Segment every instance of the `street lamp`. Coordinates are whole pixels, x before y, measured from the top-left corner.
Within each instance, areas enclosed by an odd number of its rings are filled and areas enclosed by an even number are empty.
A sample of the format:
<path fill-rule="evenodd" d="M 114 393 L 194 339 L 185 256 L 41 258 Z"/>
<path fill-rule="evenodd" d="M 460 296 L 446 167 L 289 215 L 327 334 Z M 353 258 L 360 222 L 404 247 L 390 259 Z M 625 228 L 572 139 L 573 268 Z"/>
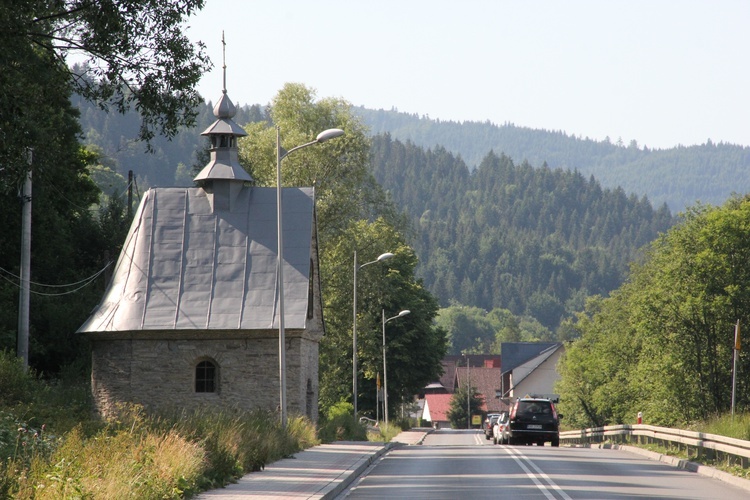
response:
<path fill-rule="evenodd" d="M 278 247 L 277 268 L 278 290 L 279 330 L 279 365 L 281 421 L 282 429 L 287 426 L 286 371 L 285 332 L 284 325 L 283 252 L 282 204 L 281 161 L 294 151 L 338 137 L 345 133 L 340 129 L 328 129 L 322 132 L 312 141 L 295 147 L 287 151 L 280 144 L 280 128 L 276 126 L 276 144 L 277 160 L 276 164 L 277 184 L 277 243 Z"/>
<path fill-rule="evenodd" d="M 471 423 L 470 402 L 470 374 L 469 361 L 468 354 L 465 354 L 466 358 L 467 386 L 467 429 L 471 430 Z"/>
<path fill-rule="evenodd" d="M 382 313 L 382 327 L 383 343 L 382 347 L 383 353 L 384 386 L 384 407 L 385 425 L 388 426 L 388 394 L 387 390 L 386 353 L 386 346 L 385 325 L 390 321 L 404 316 L 410 314 L 410 310 L 402 310 L 398 315 L 385 319 L 385 311 L 383 308 Z"/>
<path fill-rule="evenodd" d="M 358 363 L 357 356 L 357 271 L 371 264 L 378 263 L 391 258 L 395 255 L 389 252 L 382 254 L 375 260 L 358 266 L 357 259 L 357 252 L 354 250 L 354 267 L 353 290 L 353 375 L 352 373 L 354 415 L 356 419 L 358 408 L 358 387 L 357 367 Z"/>

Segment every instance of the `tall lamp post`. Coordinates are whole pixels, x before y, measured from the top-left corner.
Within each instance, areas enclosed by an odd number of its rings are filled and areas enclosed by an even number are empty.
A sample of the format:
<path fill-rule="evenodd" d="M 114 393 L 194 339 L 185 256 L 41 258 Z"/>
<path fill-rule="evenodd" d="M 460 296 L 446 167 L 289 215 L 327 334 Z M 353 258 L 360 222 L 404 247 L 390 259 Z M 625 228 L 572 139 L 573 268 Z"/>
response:
<path fill-rule="evenodd" d="M 388 427 L 388 401 L 387 378 L 387 373 L 386 368 L 387 364 L 386 359 L 386 346 L 385 325 L 390 321 L 404 316 L 410 314 L 410 310 L 401 310 L 398 315 L 385 319 L 385 311 L 383 308 L 382 313 L 382 329 L 383 343 L 382 347 L 383 353 L 384 386 L 384 414 L 386 427 Z"/>
<path fill-rule="evenodd" d="M 278 247 L 277 262 L 278 296 L 279 326 L 279 366 L 281 422 L 282 428 L 286 428 L 287 420 L 286 375 L 286 362 L 284 316 L 283 244 L 282 217 L 282 198 L 281 163 L 284 158 L 293 152 L 312 145 L 325 142 L 329 140 L 343 135 L 344 131 L 340 129 L 328 129 L 322 132 L 312 141 L 295 147 L 289 150 L 282 148 L 280 144 L 280 128 L 276 126 L 276 144 L 277 160 L 276 164 L 277 184 L 277 243 Z"/>
<path fill-rule="evenodd" d="M 467 382 L 467 429 L 471 430 L 471 423 L 470 402 L 471 395 L 470 392 L 470 371 L 468 354 L 466 354 Z"/>
<path fill-rule="evenodd" d="M 357 275 L 358 269 L 361 269 L 371 264 L 377 263 L 391 258 L 395 255 L 389 252 L 382 254 L 375 260 L 358 266 L 357 257 L 357 252 L 354 250 L 354 264 L 353 287 L 353 367 L 352 380 L 353 390 L 352 388 L 353 398 L 354 415 L 356 419 L 358 411 L 358 375 L 357 336 Z"/>

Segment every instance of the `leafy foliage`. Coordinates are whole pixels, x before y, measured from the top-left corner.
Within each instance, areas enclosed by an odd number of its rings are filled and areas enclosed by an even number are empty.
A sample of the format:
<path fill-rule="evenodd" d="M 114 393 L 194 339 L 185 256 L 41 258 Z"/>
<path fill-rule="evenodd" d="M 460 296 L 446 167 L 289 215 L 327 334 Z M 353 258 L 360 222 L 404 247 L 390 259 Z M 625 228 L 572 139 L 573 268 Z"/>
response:
<path fill-rule="evenodd" d="M 199 45 L 197 51 L 180 30 L 182 21 L 203 4 L 201 0 L 159 2 L 151 0 L 43 2 L 26 0 L 0 4 L 0 134 L 0 220 L 4 229 L 0 241 L 0 311 L 0 349 L 15 347 L 19 277 L 21 222 L 20 188 L 30 169 L 33 182 L 31 273 L 32 287 L 30 337 L 30 363 L 48 376 L 77 361 L 78 356 L 86 358 L 87 348 L 84 337 L 74 334 L 104 290 L 106 264 L 120 252 L 124 205 L 115 196 L 101 204 L 101 217 L 95 212 L 100 193 L 86 167 L 99 162 L 98 155 L 79 146 L 78 110 L 69 102 L 73 89 L 98 106 L 124 111 L 134 108 L 141 124 L 130 135 L 152 140 L 155 131 L 172 136 L 181 125 L 192 124 L 199 97 L 193 88 L 209 64 Z M 89 57 L 89 64 L 70 68 L 66 63 L 67 55 Z"/>
<path fill-rule="evenodd" d="M 194 87 L 210 65 L 201 42 L 194 46 L 183 33 L 183 22 L 203 6 L 203 0 L 112 0 L 106 1 L 74 0 L 63 2 L 42 2 L 25 0 L 3 8 L 2 20 L 3 46 L 24 49 L 32 47 L 50 61 L 56 61 L 55 68 L 73 87 L 78 94 L 105 107 L 112 104 L 117 111 L 124 112 L 134 105 L 143 120 L 138 135 L 147 140 L 153 138 L 155 130 L 168 136 L 173 135 L 181 124 L 191 123 L 195 116 L 194 108 L 201 100 Z M 74 71 L 64 64 L 69 55 L 83 57 L 87 63 Z"/>
<path fill-rule="evenodd" d="M 363 376 L 361 405 L 364 410 L 375 408 L 374 394 L 376 374 L 382 365 L 380 326 L 382 310 L 390 313 L 409 308 L 413 313 L 388 327 L 388 369 L 394 383 L 389 385 L 389 409 L 394 409 L 439 374 L 445 349 L 445 333 L 432 324 L 438 305 L 414 274 L 417 263 L 415 252 L 407 245 L 404 232 L 396 228 L 409 228 L 403 218 L 387 200 L 382 190 L 368 171 L 370 143 L 360 122 L 351 114 L 349 103 L 339 99 L 316 99 L 315 91 L 299 84 L 287 84 L 273 100 L 269 115 L 287 149 L 310 142 L 322 130 L 341 127 L 346 133 L 343 137 L 295 152 L 282 161 L 282 182 L 284 186 L 315 186 L 322 287 L 327 333 L 320 345 L 320 404 L 323 412 L 352 397 L 352 322 L 353 254 L 356 250 L 363 262 L 375 259 L 379 254 L 389 251 L 397 255 L 378 270 L 369 268 L 359 287 L 358 328 L 361 332 L 358 350 Z M 239 141 L 240 159 L 259 185 L 274 185 L 276 178 L 276 130 L 265 121 L 247 125 L 248 136 Z"/>
<path fill-rule="evenodd" d="M 489 312 L 477 307 L 457 305 L 452 305 L 446 308 L 440 309 L 436 324 L 448 332 L 449 354 L 457 355 L 462 353 L 485 354 L 489 353 L 500 354 L 500 347 L 503 342 L 547 342 L 555 340 L 552 332 L 532 317 L 526 316 L 516 316 L 506 309 L 494 309 Z"/>
<path fill-rule="evenodd" d="M 6 108 L 0 109 L 0 155 L 11 163 L 2 164 L 3 171 L 0 177 L 0 219 L 3 229 L 0 246 L 0 311 L 0 349 L 15 349 L 18 314 L 19 269 L 21 244 L 21 214 L 20 181 L 31 165 L 32 179 L 31 307 L 33 313 L 30 318 L 31 363 L 41 372 L 56 373 L 64 366 L 73 363 L 80 354 L 87 352 L 85 340 L 74 333 L 100 296 L 104 283 L 103 279 L 98 281 L 99 288 L 81 286 L 107 266 L 107 250 L 112 257 L 118 253 L 118 241 L 109 240 L 105 230 L 109 222 L 99 218 L 89 209 L 99 201 L 99 190 L 88 173 L 87 166 L 97 161 L 96 154 L 80 148 L 78 143 L 79 129 L 76 110 L 70 106 L 68 84 L 55 67 L 57 63 L 34 51 L 26 51 L 25 69 L 13 75 L 29 85 L 16 95 L 19 117 L 5 115 Z M 22 163 L 14 163 L 13 154 L 19 144 L 31 148 L 31 158 L 22 158 Z M 27 126 L 35 132 L 29 135 L 21 132 Z M 0 91 L 0 101 L 6 95 Z"/>
<path fill-rule="evenodd" d="M 481 408 L 484 403 L 482 396 L 477 393 L 475 387 L 469 387 L 468 389 L 470 396 L 467 395 L 467 386 L 462 386 L 457 388 L 450 400 L 450 408 L 447 414 L 449 420 L 452 428 L 459 429 L 464 429 L 468 428 L 469 419 L 471 415 L 482 414 Z M 467 415 L 467 408 L 470 413 Z"/>
<path fill-rule="evenodd" d="M 562 379 L 560 386 L 562 412 L 576 419 L 575 424 L 606 424 L 632 421 L 638 411 L 642 411 L 649 423 L 671 425 L 699 420 L 728 410 L 731 402 L 732 368 L 735 323 L 746 324 L 750 315 L 749 260 L 750 199 L 734 198 L 720 208 L 698 205 L 687 212 L 680 224 L 656 240 L 651 246 L 646 261 L 635 267 L 628 282 L 609 298 L 589 302 L 586 314 L 579 316 L 576 326 L 582 336 L 569 347 L 561 365 Z M 747 408 L 750 403 L 750 389 L 744 377 L 737 377 L 737 408 Z M 746 357 L 740 356 L 739 373 L 746 373 L 750 366 Z"/>

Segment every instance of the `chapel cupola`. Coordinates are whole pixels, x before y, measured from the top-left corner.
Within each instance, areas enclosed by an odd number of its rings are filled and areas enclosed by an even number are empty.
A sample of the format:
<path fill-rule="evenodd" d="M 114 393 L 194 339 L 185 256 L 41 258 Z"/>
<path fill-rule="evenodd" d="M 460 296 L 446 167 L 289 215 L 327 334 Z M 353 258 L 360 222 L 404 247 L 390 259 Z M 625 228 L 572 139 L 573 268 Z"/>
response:
<path fill-rule="evenodd" d="M 228 97 L 226 87 L 226 63 L 224 55 L 223 70 L 223 85 L 222 96 L 213 108 L 213 112 L 216 119 L 201 135 L 208 136 L 211 142 L 210 161 L 193 180 L 197 181 L 205 181 L 226 180 L 244 182 L 252 182 L 252 178 L 239 163 L 237 143 L 238 138 L 248 135 L 245 131 L 231 119 L 236 115 L 236 107 Z M 222 42 L 224 50 L 226 45 L 222 33 Z"/>

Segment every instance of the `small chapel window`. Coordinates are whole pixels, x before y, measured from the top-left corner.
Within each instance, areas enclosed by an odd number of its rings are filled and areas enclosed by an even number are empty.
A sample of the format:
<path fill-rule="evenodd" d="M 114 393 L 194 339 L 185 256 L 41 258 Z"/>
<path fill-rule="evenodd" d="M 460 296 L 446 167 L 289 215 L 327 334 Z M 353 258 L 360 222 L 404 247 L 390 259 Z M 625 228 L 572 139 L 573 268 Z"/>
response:
<path fill-rule="evenodd" d="M 217 392 L 217 377 L 218 373 L 217 366 L 211 361 L 203 360 L 196 365 L 195 378 L 195 392 L 200 393 L 212 393 Z"/>

